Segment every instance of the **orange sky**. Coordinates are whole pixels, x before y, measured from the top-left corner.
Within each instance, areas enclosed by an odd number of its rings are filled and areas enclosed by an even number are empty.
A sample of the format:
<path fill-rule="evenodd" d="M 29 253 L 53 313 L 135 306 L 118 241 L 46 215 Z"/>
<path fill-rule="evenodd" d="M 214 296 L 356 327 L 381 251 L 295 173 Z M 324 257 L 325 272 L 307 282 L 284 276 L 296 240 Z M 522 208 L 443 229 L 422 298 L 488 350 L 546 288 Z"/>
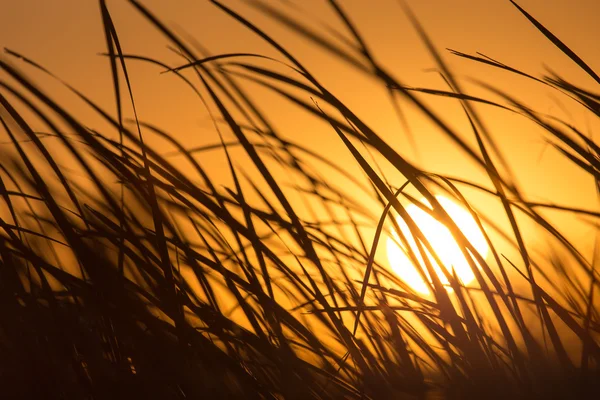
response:
<path fill-rule="evenodd" d="M 0 16 L 0 45 L 18 51 L 43 65 L 110 110 L 114 110 L 108 62 L 96 54 L 106 51 L 97 1 L 90 0 L 20 0 L 4 2 Z M 575 82 L 593 88 L 591 80 L 542 36 L 507 0 L 413 0 L 408 2 L 439 50 L 451 48 L 470 53 L 480 51 L 501 61 L 536 75 L 542 72 L 544 64 Z M 410 159 L 429 170 L 459 176 L 476 176 L 469 166 L 458 163 L 462 154 L 450 148 L 447 141 L 419 116 L 409 114 L 409 122 L 418 145 L 414 150 L 392 111 L 384 91 L 356 72 L 274 23 L 243 1 L 230 0 L 224 2 L 279 39 L 328 87 Z M 531 198 L 595 209 L 592 182 L 574 168 L 559 162 L 551 150 L 546 150 L 539 130 L 517 118 L 490 111 L 488 123 Z M 441 80 L 427 69 L 436 66 L 396 1 L 347 0 L 340 2 L 363 34 L 376 57 L 403 82 L 410 85 L 443 88 Z M 130 71 L 140 117 L 172 132 L 190 144 L 215 142 L 218 138 L 202 105 L 182 84 L 153 67 L 132 64 Z M 213 53 L 232 52 L 254 52 L 277 55 L 258 39 L 211 4 L 196 0 L 142 0 L 143 4 L 180 32 L 186 32 Z M 543 23 L 574 50 L 593 68 L 600 71 L 600 54 L 598 50 L 600 0 L 521 0 L 519 4 Z M 182 61 L 165 47 L 167 43 L 125 0 L 111 0 L 108 4 L 125 52 L 153 56 L 174 65 Z M 257 91 L 256 96 L 285 134 L 296 140 L 305 140 L 316 148 L 338 149 L 332 153 L 341 160 L 350 160 L 335 134 L 270 94 Z M 569 119 L 549 96 L 549 90 L 446 54 L 446 59 L 457 74 L 486 80 L 535 104 L 538 111 L 547 112 Z M 291 14 L 321 30 L 319 21 L 341 30 L 341 25 L 323 0 L 289 1 L 302 9 Z M 64 90 L 30 69 L 23 69 L 86 121 L 94 116 Z M 446 100 L 430 100 L 431 104 L 454 126 L 468 133 L 467 125 L 456 103 Z M 567 105 L 577 125 L 585 128 L 588 121 L 584 112 Z M 285 12 L 287 1 L 268 1 Z M 221 156 L 215 154 L 214 169 L 225 165 Z M 586 235 L 574 229 L 572 235 Z"/>

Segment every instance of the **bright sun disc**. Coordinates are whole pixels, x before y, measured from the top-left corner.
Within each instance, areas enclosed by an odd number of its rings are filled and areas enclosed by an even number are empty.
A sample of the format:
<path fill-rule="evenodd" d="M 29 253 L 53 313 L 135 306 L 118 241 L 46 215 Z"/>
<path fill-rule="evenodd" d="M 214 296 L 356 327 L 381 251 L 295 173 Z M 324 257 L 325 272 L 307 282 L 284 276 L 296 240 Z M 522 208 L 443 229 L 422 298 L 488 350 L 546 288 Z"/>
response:
<path fill-rule="evenodd" d="M 407 212 L 417 225 L 440 259 L 443 264 L 450 272 L 454 269 L 459 279 L 466 285 L 473 281 L 474 274 L 449 229 L 440 222 L 414 204 L 410 204 L 406 208 Z M 471 214 L 465 209 L 444 196 L 436 196 L 437 200 L 469 241 L 484 259 L 488 255 L 489 248 L 482 232 Z M 389 262 L 394 272 L 404 281 L 415 290 L 423 294 L 430 294 L 429 288 L 402 248 L 397 245 L 392 238 L 387 238 L 387 251 Z M 416 243 L 405 222 L 399 216 L 397 222 L 402 232 L 416 256 L 420 264 L 424 267 L 423 260 L 417 249 Z M 450 284 L 441 269 L 430 254 L 427 255 L 441 281 L 445 285 Z M 393 235 L 396 242 L 401 243 L 399 238 L 394 231 Z M 428 206 L 428 201 L 423 199 L 421 203 Z"/>

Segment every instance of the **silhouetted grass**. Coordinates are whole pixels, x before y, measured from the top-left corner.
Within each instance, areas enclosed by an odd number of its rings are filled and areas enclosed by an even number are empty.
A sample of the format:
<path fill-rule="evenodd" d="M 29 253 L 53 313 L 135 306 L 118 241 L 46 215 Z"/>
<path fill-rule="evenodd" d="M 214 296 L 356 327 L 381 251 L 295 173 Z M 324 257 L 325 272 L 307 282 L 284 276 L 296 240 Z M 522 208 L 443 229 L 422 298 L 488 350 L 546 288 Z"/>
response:
<path fill-rule="evenodd" d="M 277 60 L 252 54 L 204 55 L 174 34 L 153 13 L 135 0 L 129 2 L 166 38 L 181 57 L 181 65 L 172 65 L 124 50 L 104 0 L 99 1 L 117 109 L 105 110 L 84 94 L 62 82 L 106 122 L 106 131 L 94 131 L 27 78 L 21 70 L 38 69 L 59 80 L 32 60 L 10 49 L 0 63 L 6 78 L 0 81 L 0 122 L 13 150 L 1 156 L 0 191 L 4 204 L 0 216 L 1 380 L 5 398 L 435 398 L 592 398 L 600 394 L 596 259 L 591 262 L 538 210 L 549 209 L 586 217 L 595 225 L 599 212 L 529 201 L 515 180 L 520 171 L 512 171 L 472 104 L 479 103 L 530 119 L 545 129 L 552 146 L 597 183 L 600 173 L 599 145 L 571 123 L 538 112 L 490 82 L 478 82 L 500 101 L 466 94 L 409 9 L 405 9 L 447 84 L 447 89 L 415 88 L 400 82 L 376 60 L 337 1 L 329 2 L 355 43 L 346 49 L 264 2 L 253 2 L 261 11 L 383 85 L 391 95 L 400 95 L 433 123 L 489 178 L 490 188 L 456 177 L 433 174 L 412 164 L 332 93 L 274 38 L 217 0 L 214 4 L 273 47 L 281 57 Z M 211 112 L 220 143 L 189 149 L 174 135 L 138 118 L 127 66 L 135 62 L 145 62 L 186 82 Z M 347 172 L 344 165 L 277 130 L 241 84 L 242 79 L 259 84 L 328 124 L 360 167 L 371 185 Z M 447 291 L 426 252 L 441 266 L 438 255 L 405 209 L 406 200 L 416 202 L 416 192 L 433 206 L 423 208 L 449 228 L 475 275 L 476 283 L 465 287 L 451 270 L 442 268 L 453 291 Z M 486 234 L 491 256 L 486 259 L 480 255 L 433 196 L 441 192 L 463 204 L 481 226 L 513 244 L 521 258 L 506 258 Z M 451 51 L 454 55 L 551 87 L 600 117 L 600 96 L 557 75 L 536 77 L 483 55 Z M 393 229 L 431 289 L 430 299 L 414 291 L 375 258 L 377 247 Z M 472 132 L 456 132 L 418 94 L 447 97 L 460 103 Z M 511 230 L 498 229 L 497 218 L 471 208 L 459 188 L 468 186 L 499 199 Z M 548 233 L 558 254 L 532 254 L 516 217 L 517 212 Z M 206 151 L 222 150 L 233 185 L 224 188 L 199 161 Z M 595 71 L 532 16 L 515 4 L 537 29 L 596 81 Z M 405 184 L 392 186 L 374 159 L 385 161 L 405 178 Z M 417 242 L 416 253 L 396 223 L 395 216 L 403 218 Z M 151 136 L 172 144 L 173 154 L 149 145 Z M 251 173 L 234 158 L 242 150 L 259 174 Z M 331 179 L 316 166 L 323 166 L 344 179 Z M 125 122 L 125 104 L 132 107 L 134 120 Z M 186 169 L 171 161 L 174 154 L 188 163 Z M 476 138 L 476 148 L 464 139 L 468 134 Z M 281 179 L 282 170 L 297 184 Z M 378 208 L 363 206 L 368 197 Z M 61 167 L 67 162 L 77 176 Z"/>

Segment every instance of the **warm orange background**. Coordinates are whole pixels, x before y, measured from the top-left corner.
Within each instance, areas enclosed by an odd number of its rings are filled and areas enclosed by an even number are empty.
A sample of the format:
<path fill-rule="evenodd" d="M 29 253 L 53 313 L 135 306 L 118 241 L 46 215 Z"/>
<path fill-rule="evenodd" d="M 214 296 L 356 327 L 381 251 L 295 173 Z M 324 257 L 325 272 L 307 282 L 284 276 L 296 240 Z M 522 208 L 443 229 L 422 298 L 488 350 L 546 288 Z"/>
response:
<path fill-rule="evenodd" d="M 588 132 L 598 128 L 586 112 L 561 98 L 569 114 L 555 100 L 557 93 L 523 79 L 449 55 L 444 49 L 450 48 L 469 53 L 480 52 L 537 76 L 546 64 L 567 79 L 595 90 L 593 81 L 549 42 L 508 1 L 414 0 L 408 3 L 458 76 L 482 79 L 533 104 L 537 111 L 550 113 L 573 123 Z M 45 66 L 109 110 L 115 110 L 108 61 L 97 55 L 106 50 L 98 4 L 92 0 L 21 0 L 4 2 L 0 8 L 0 45 L 15 50 Z M 404 155 L 428 170 L 485 181 L 450 143 L 410 108 L 406 109 L 417 147 L 413 148 L 393 111 L 385 91 L 373 82 L 269 19 L 243 1 L 225 1 L 233 8 L 279 39 L 325 84 Z M 597 210 L 592 179 L 567 163 L 545 144 L 541 129 L 503 112 L 481 108 L 491 131 L 500 144 L 530 199 Z M 446 89 L 440 78 L 426 69 L 436 66 L 396 1 L 347 0 L 339 2 L 359 28 L 376 57 L 406 85 Z M 130 70 L 137 108 L 141 119 L 155 124 L 171 132 L 191 146 L 201 143 L 215 143 L 218 138 L 202 105 L 184 85 L 154 67 L 131 63 Z M 248 31 L 208 2 L 195 0 L 143 0 L 144 4 L 171 27 L 194 38 L 213 53 L 234 52 L 257 52 L 281 58 Z M 518 3 L 556 34 L 593 68 L 600 71 L 600 54 L 598 50 L 600 2 L 592 0 L 522 0 Z M 350 158 L 330 129 L 272 95 L 250 86 L 263 108 L 287 137 L 302 141 L 317 150 L 327 149 L 329 156 L 350 162 Z M 153 56 L 174 66 L 183 62 L 166 48 L 167 41 L 124 0 L 112 0 L 108 4 L 125 52 Z M 286 1 L 265 2 L 323 32 L 321 21 L 339 30 L 344 29 L 324 0 L 292 1 L 302 12 L 286 6 Z M 84 121 L 96 121 L 92 112 L 74 100 L 73 96 L 41 74 L 24 67 L 25 71 Z M 426 99 L 454 127 L 470 136 L 468 125 L 456 101 Z M 591 246 L 593 227 L 576 221 L 570 214 L 556 215 L 571 240 Z M 221 153 L 203 157 L 204 166 L 218 174 L 225 163 Z M 485 95 L 480 89 L 467 85 L 470 94 Z"/>

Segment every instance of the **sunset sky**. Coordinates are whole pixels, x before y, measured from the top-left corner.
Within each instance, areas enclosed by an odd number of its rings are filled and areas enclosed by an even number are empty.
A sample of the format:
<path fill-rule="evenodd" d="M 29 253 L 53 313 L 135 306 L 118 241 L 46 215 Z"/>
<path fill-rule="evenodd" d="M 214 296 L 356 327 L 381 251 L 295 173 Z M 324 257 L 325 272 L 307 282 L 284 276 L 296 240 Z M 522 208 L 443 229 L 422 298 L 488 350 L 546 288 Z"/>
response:
<path fill-rule="evenodd" d="M 582 127 L 594 128 L 581 108 L 574 108 L 563 96 L 557 104 L 557 93 L 523 79 L 450 55 L 445 49 L 450 48 L 469 53 L 480 52 L 537 76 L 544 72 L 544 65 L 575 82 L 588 87 L 592 81 L 533 27 L 509 1 L 428 0 L 407 2 L 459 78 L 469 77 L 483 80 L 536 105 L 538 111 L 553 113 Z M 0 44 L 33 59 L 108 109 L 115 110 L 108 61 L 97 54 L 106 50 L 98 3 L 91 0 L 22 0 L 4 2 L 0 16 Z M 406 110 L 411 131 L 417 145 L 414 149 L 391 106 L 386 91 L 357 72 L 267 17 L 248 2 L 231 0 L 224 2 L 279 40 L 327 86 L 409 159 L 430 171 L 482 180 L 484 176 L 463 159 L 461 153 L 410 108 Z M 504 112 L 482 108 L 492 132 L 532 200 L 547 201 L 592 209 L 596 207 L 593 182 L 574 167 L 563 162 L 545 143 L 539 130 L 531 124 Z M 438 74 L 428 71 L 436 65 L 397 2 L 392 0 L 366 1 L 340 1 L 377 58 L 402 82 L 410 86 L 446 89 Z M 167 130 L 190 146 L 218 141 L 218 137 L 203 106 L 183 84 L 154 67 L 131 62 L 129 66 L 139 117 Z M 259 53 L 282 58 L 250 32 L 209 2 L 186 0 L 173 1 L 143 0 L 145 5 L 185 38 L 191 37 L 213 54 L 229 52 Z M 523 0 L 518 3 L 562 39 L 593 68 L 600 68 L 600 55 L 597 51 L 599 2 L 592 0 Z M 286 136 L 303 142 L 316 150 L 337 149 L 330 154 L 351 164 L 351 158 L 330 129 L 265 91 L 254 88 L 253 94 Z M 167 41 L 125 0 L 111 0 L 108 5 L 125 52 L 155 57 L 175 66 L 184 62 L 166 47 Z M 317 32 L 327 35 L 328 26 L 350 37 L 324 0 L 270 1 L 264 3 L 306 23 Z M 93 121 L 93 113 L 47 77 L 12 60 L 84 121 Z M 457 102 L 441 99 L 424 98 L 452 125 L 469 136 L 468 124 Z M 225 166 L 222 153 L 203 158 L 214 172 Z M 469 93 L 483 96 L 487 92 L 466 83 Z M 586 236 L 586 232 L 573 228 L 572 237 Z M 573 217 L 561 216 L 563 223 Z"/>
<path fill-rule="evenodd" d="M 64 0 L 0 0 L 0 352 L 0 392 L 4 398 L 187 398 L 326 399 L 599 398 L 600 340 L 600 45 L 600 0 Z"/>

